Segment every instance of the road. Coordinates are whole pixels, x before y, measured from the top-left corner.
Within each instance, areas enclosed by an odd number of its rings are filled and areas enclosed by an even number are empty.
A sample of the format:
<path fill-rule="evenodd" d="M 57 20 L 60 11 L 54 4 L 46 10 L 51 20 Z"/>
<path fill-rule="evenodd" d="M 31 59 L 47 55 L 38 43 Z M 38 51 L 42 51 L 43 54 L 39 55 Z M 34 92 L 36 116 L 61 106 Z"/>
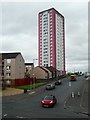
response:
<path fill-rule="evenodd" d="M 45 90 L 45 86 L 39 88 L 28 93 L 26 93 L 19 95 L 11 96 L 5 97 L 7 96 L 2 97 L 2 117 L 5 118 L 87 118 L 88 116 L 84 114 L 78 114 L 70 109 L 67 109 L 66 104 L 67 101 L 71 94 L 71 92 L 75 92 L 76 93 L 82 89 L 85 83 L 86 82 L 84 77 L 82 76 L 78 77 L 77 76 L 77 81 L 73 82 L 71 82 L 71 86 L 69 86 L 70 80 L 69 78 L 64 78 L 62 81 L 62 85 L 56 86 L 57 87 L 53 90 L 47 91 L 49 90 Z M 56 96 L 57 100 L 57 104 L 52 108 L 42 108 L 40 103 L 42 98 L 46 95 L 51 95 L 51 94 Z"/>

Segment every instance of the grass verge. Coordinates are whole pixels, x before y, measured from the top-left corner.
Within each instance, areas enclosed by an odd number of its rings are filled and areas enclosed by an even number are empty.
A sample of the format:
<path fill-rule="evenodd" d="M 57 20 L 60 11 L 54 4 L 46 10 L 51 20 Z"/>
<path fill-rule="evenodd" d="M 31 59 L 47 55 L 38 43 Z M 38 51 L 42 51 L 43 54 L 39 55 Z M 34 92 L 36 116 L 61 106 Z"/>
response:
<path fill-rule="evenodd" d="M 19 86 L 15 86 L 15 88 L 22 89 L 30 89 L 39 87 L 46 84 L 46 82 L 42 82 L 44 83 L 38 83 L 30 85 Z"/>

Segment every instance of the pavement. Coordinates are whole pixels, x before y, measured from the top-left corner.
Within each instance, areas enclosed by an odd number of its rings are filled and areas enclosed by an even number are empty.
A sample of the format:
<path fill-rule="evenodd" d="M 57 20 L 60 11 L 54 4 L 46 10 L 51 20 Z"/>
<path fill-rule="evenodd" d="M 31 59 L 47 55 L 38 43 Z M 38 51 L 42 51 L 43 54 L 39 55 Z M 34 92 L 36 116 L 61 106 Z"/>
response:
<path fill-rule="evenodd" d="M 24 92 L 24 90 L 13 88 L 7 88 L 4 90 L 0 91 L 0 96 L 9 96 L 19 94 L 23 94 Z"/>
<path fill-rule="evenodd" d="M 90 79 L 89 81 L 85 81 L 85 83 L 83 87 L 81 87 L 83 88 L 79 90 L 80 95 L 79 93 L 78 95 L 78 91 L 73 93 L 75 94 L 73 96 L 71 92 L 71 96 L 68 97 L 66 101 L 64 106 L 66 110 L 67 109 L 68 109 L 78 114 L 85 114 L 89 116 L 90 116 L 90 114 L 88 110 L 88 106 L 89 104 L 88 99 L 90 92 L 89 94 L 88 87 L 89 83 L 90 85 Z"/>

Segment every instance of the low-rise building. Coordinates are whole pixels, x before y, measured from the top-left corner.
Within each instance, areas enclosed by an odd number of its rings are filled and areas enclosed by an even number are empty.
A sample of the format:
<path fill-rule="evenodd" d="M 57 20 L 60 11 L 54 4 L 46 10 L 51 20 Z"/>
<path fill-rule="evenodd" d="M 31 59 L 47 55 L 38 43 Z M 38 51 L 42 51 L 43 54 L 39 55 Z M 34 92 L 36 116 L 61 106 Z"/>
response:
<path fill-rule="evenodd" d="M 25 72 L 27 72 L 33 69 L 34 68 L 34 64 L 32 63 L 25 63 Z"/>
<path fill-rule="evenodd" d="M 44 67 L 36 66 L 38 67 L 33 68 L 30 72 L 30 77 L 36 77 L 36 79 L 50 79 L 52 77 L 52 73 L 47 69 Z"/>
<path fill-rule="evenodd" d="M 0 63 L 1 61 L 0 68 L 2 68 L 0 74 L 1 72 L 1 76 L 2 80 L 3 81 L 10 85 L 11 81 L 14 85 L 14 83 L 13 83 L 15 79 L 20 79 L 24 78 L 25 70 L 25 66 L 23 57 L 20 52 L 17 52 L 13 53 L 0 53 L 0 59 L 1 57 Z"/>
<path fill-rule="evenodd" d="M 48 77 L 49 79 L 52 78 L 52 72 L 48 69 L 46 67 L 42 66 L 41 68 L 42 68 L 47 71 L 48 71 L 49 76 Z"/>
<path fill-rule="evenodd" d="M 46 67 L 48 70 L 52 72 L 52 78 L 55 78 L 56 76 L 56 72 L 57 72 L 56 68 L 55 68 L 52 66 L 48 67 Z"/>
<path fill-rule="evenodd" d="M 25 63 L 25 78 L 29 78 L 30 76 L 30 71 L 34 68 L 34 64 L 32 63 Z"/>

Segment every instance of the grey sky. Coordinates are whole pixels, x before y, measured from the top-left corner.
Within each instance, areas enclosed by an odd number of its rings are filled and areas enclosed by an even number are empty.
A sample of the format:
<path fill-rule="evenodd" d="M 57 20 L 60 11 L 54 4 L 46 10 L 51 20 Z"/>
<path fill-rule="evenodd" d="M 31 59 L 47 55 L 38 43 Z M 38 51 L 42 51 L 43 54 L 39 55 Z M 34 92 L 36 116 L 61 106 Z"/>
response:
<path fill-rule="evenodd" d="M 65 43 L 66 49 L 65 47 L 66 53 L 66 70 L 71 71 L 87 71 L 88 63 L 88 3 L 74 2 L 73 3 L 65 2 L 40 2 L 12 2 L 14 3 L 8 2 L 9 3 L 4 2 L 3 4 L 2 2 L 2 30 L 0 28 L 0 30 L 2 33 L 2 35 L 0 34 L 1 37 L 3 34 L 2 41 L 2 52 L 17 52 L 15 51 L 21 52 L 25 60 L 25 62 L 33 62 L 34 57 L 35 58 L 38 58 L 38 14 L 39 12 L 53 7 L 58 11 L 65 16 Z"/>

